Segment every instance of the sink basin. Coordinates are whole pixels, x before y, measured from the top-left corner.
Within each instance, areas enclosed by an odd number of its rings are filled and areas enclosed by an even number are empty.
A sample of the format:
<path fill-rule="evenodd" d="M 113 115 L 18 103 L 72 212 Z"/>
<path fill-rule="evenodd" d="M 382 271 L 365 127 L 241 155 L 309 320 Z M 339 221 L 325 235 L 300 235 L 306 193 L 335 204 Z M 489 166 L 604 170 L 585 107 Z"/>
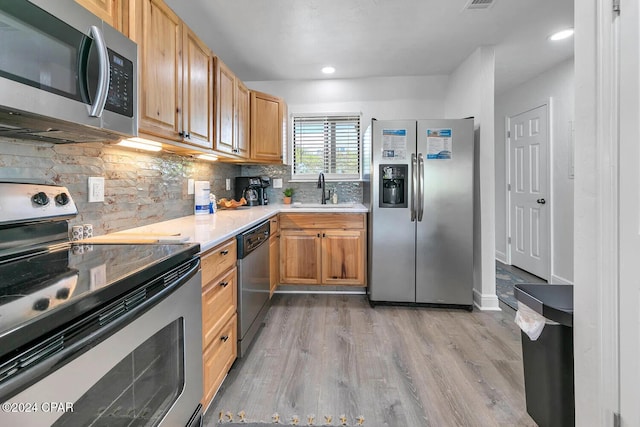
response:
<path fill-rule="evenodd" d="M 326 204 L 314 203 L 302 203 L 296 202 L 298 203 L 292 203 L 291 206 L 293 208 L 310 208 L 333 209 L 337 209 L 354 208 L 358 205 L 355 203 L 342 203 L 334 204 L 330 203 Z"/>

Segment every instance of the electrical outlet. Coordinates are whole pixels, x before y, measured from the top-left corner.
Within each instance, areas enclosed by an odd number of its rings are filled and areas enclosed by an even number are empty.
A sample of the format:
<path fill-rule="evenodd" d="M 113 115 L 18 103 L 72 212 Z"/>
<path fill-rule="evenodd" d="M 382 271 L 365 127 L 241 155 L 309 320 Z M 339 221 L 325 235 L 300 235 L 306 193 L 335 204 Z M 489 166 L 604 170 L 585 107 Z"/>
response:
<path fill-rule="evenodd" d="M 106 264 L 102 264 L 97 266 L 90 269 L 90 289 L 92 290 L 100 288 L 106 285 L 107 280 L 106 279 Z"/>
<path fill-rule="evenodd" d="M 104 177 L 88 177 L 88 202 L 104 202 L 105 185 L 105 181 Z"/>
<path fill-rule="evenodd" d="M 193 195 L 195 191 L 195 183 L 194 179 L 188 179 L 188 183 L 187 194 L 189 195 Z"/>
<path fill-rule="evenodd" d="M 225 188 L 227 191 L 231 190 L 231 182 L 230 178 L 227 178 L 225 181 Z"/>
<path fill-rule="evenodd" d="M 282 188 L 283 186 L 283 179 L 279 178 L 275 178 L 274 180 L 273 178 L 273 188 Z"/>

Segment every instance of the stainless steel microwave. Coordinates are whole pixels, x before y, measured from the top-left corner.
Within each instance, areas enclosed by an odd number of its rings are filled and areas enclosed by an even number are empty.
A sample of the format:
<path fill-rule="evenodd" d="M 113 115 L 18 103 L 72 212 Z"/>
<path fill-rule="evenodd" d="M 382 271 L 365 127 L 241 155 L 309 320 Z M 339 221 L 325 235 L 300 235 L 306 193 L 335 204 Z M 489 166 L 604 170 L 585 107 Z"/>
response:
<path fill-rule="evenodd" d="M 72 0 L 0 0 L 0 136 L 54 142 L 114 141 L 137 135 L 137 45 L 132 41 Z"/>

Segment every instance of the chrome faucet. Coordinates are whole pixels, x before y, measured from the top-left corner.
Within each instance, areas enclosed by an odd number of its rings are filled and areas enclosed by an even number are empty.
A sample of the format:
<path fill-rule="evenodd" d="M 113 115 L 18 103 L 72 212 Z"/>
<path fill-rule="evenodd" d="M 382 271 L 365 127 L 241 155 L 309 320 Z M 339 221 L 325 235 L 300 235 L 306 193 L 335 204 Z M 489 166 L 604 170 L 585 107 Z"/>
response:
<path fill-rule="evenodd" d="M 330 199 L 331 195 L 331 193 L 329 189 L 328 196 L 326 191 L 325 190 L 325 178 L 323 173 L 321 172 L 319 175 L 317 184 L 317 188 L 322 189 L 321 200 L 321 204 L 326 204 L 326 201 Z"/>

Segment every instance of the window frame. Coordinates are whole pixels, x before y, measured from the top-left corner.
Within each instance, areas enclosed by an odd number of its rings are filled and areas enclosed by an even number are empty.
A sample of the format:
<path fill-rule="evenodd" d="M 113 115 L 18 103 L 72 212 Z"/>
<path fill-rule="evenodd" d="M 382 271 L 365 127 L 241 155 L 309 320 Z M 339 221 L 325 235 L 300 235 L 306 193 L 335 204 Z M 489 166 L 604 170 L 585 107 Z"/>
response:
<path fill-rule="evenodd" d="M 324 171 L 325 181 L 338 181 L 353 182 L 362 180 L 363 172 L 362 112 L 351 112 L 332 112 L 330 113 L 290 113 L 291 127 L 291 133 L 290 131 L 291 143 L 290 169 L 291 177 L 290 182 L 317 182 L 318 178 L 320 172 L 314 173 L 296 173 L 296 154 L 295 127 L 297 118 L 307 119 L 316 118 L 321 119 L 323 118 L 335 127 L 336 122 L 330 119 L 342 119 L 352 117 L 357 119 L 358 130 L 357 131 L 358 173 L 333 173 L 327 172 L 329 162 L 332 154 L 326 154 L 328 150 L 335 155 L 336 149 L 335 133 L 333 131 L 332 143 L 327 144 L 326 139 L 324 146 L 325 155 L 324 158 Z"/>

